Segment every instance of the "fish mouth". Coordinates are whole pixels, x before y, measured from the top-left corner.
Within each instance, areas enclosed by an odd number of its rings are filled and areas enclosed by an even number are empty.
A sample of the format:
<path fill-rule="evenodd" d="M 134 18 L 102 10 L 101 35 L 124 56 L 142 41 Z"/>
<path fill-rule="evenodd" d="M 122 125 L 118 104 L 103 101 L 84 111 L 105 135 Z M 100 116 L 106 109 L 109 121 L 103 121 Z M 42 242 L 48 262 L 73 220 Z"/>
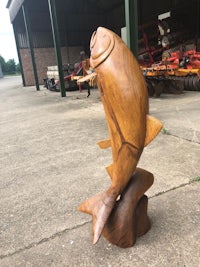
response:
<path fill-rule="evenodd" d="M 112 33 L 112 32 L 105 28 L 101 27 L 99 27 L 92 35 L 90 43 L 90 48 L 91 52 L 90 63 L 93 68 L 95 68 L 103 62 L 109 56 L 113 49 L 115 43 L 114 36 Z"/>

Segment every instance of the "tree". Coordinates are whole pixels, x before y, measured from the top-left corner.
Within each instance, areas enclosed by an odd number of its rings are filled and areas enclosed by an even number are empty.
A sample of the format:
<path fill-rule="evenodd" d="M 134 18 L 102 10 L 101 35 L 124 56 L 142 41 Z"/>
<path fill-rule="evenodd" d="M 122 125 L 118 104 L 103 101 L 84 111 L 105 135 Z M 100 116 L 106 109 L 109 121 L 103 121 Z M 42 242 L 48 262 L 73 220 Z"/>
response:
<path fill-rule="evenodd" d="M 16 66 L 16 71 L 17 73 L 21 73 L 21 70 L 19 62 Z"/>
<path fill-rule="evenodd" d="M 20 71 L 20 67 L 18 62 L 17 66 L 14 59 L 10 59 L 6 62 L 4 58 L 0 55 L 0 63 L 2 68 L 2 72 L 5 74 L 15 74 L 17 72 L 19 73 Z"/>
<path fill-rule="evenodd" d="M 9 59 L 6 63 L 7 69 L 7 73 L 10 74 L 15 74 L 16 72 L 16 64 L 14 59 Z"/>

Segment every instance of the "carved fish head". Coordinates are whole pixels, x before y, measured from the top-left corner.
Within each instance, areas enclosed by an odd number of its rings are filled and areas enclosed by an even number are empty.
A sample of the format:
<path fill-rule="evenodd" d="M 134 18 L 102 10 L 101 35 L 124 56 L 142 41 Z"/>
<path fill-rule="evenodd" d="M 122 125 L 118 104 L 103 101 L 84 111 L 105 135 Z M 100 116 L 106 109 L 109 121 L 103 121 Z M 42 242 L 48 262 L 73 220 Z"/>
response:
<path fill-rule="evenodd" d="M 115 41 L 113 32 L 107 29 L 102 27 L 98 27 L 97 31 L 93 33 L 90 43 L 90 48 L 91 52 L 90 63 L 93 68 L 95 68 L 99 65 L 104 61 L 105 61 L 112 51 L 114 47 Z"/>

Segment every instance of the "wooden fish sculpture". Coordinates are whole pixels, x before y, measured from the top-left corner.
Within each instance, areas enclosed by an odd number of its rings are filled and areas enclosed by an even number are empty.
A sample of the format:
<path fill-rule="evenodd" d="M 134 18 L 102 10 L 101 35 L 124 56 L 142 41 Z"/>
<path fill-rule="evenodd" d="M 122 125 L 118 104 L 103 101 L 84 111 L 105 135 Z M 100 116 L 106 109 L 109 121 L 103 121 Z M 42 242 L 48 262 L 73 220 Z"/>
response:
<path fill-rule="evenodd" d="M 105 112 L 109 131 L 110 139 L 98 142 L 100 148 L 106 148 L 111 146 L 112 150 L 112 155 L 113 161 L 111 165 L 107 167 L 107 171 L 111 178 L 111 186 L 104 192 L 94 196 L 82 203 L 78 210 L 92 215 L 93 235 L 93 243 L 95 244 L 99 238 L 118 197 L 126 186 L 135 170 L 144 147 L 150 143 L 156 136 L 162 128 L 161 122 L 154 118 L 148 115 L 148 95 L 145 81 L 139 66 L 132 53 L 119 36 L 106 28 L 100 27 L 92 34 L 90 45 L 91 52 L 90 63 L 94 70 L 97 77 L 97 82 Z"/>

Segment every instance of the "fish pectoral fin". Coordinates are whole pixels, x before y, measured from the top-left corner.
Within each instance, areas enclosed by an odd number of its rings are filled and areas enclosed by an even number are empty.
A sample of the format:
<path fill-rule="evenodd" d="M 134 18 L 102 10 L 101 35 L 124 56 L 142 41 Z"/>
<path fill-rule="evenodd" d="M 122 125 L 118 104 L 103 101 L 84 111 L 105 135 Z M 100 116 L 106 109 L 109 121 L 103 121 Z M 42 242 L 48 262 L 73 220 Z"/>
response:
<path fill-rule="evenodd" d="M 111 140 L 109 139 L 105 140 L 102 140 L 97 143 L 101 149 L 108 149 L 106 148 L 111 147 Z"/>
<path fill-rule="evenodd" d="M 114 165 L 112 162 L 112 164 L 106 167 L 106 170 L 112 180 L 113 174 Z"/>
<path fill-rule="evenodd" d="M 92 73 L 87 75 L 77 80 L 77 83 L 80 84 L 87 81 L 90 81 L 96 77 L 98 75 L 94 72 Z"/>
<path fill-rule="evenodd" d="M 144 146 L 146 146 L 155 138 L 162 128 L 162 126 L 163 126 L 161 122 L 155 118 L 149 115 L 147 115 L 146 124 L 146 136 Z"/>

